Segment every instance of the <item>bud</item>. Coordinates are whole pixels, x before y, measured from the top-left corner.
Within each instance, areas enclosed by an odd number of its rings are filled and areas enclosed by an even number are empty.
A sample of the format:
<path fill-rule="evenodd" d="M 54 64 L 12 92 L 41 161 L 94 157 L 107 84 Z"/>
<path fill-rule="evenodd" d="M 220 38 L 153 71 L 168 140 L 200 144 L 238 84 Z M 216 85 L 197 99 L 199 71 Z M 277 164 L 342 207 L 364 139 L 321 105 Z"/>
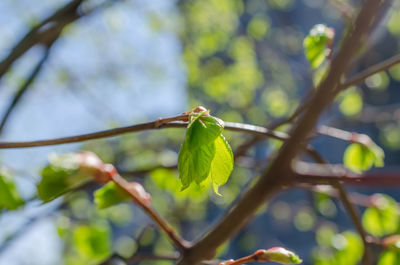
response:
<path fill-rule="evenodd" d="M 255 253 L 258 259 L 258 261 L 269 261 L 276 262 L 282 264 L 300 264 L 302 261 L 296 254 L 292 252 L 281 247 L 274 247 L 267 250 L 259 250 Z"/>
<path fill-rule="evenodd" d="M 144 203 L 149 204 L 151 203 L 151 198 L 150 194 L 146 192 L 144 188 L 140 183 L 136 182 L 130 182 L 128 186 L 129 191 L 136 195 L 136 197 L 140 198 Z"/>
<path fill-rule="evenodd" d="M 111 175 L 116 173 L 116 170 L 114 166 L 110 164 L 106 164 L 93 152 L 84 151 L 77 154 L 79 166 L 79 170 L 81 174 L 93 177 L 97 182 L 104 183 L 109 182 Z"/>

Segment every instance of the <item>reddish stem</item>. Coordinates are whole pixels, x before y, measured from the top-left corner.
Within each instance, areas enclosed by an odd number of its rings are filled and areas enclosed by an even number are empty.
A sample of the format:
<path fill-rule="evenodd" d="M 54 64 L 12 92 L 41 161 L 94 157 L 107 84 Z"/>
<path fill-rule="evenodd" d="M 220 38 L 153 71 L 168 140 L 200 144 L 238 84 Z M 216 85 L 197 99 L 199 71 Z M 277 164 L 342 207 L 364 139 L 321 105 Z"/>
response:
<path fill-rule="evenodd" d="M 154 221 L 167 235 L 180 250 L 187 250 L 187 242 L 179 237 L 169 225 L 151 206 L 148 202 L 143 200 L 135 193 L 129 188 L 129 182 L 123 178 L 117 173 L 115 174 L 111 174 L 110 177 L 113 182 L 128 193 L 132 197 L 133 201 L 143 209 L 150 218 L 154 220 Z"/>

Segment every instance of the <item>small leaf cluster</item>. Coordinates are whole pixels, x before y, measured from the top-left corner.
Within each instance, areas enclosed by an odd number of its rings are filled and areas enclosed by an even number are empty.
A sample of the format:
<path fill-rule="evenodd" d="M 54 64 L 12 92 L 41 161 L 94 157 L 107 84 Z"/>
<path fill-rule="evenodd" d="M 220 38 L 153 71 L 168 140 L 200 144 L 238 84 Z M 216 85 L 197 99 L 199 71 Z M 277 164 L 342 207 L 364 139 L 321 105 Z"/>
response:
<path fill-rule="evenodd" d="M 358 173 L 368 170 L 373 166 L 378 167 L 384 167 L 384 152 L 379 146 L 372 142 L 368 145 L 361 144 L 359 143 L 355 143 L 348 146 L 344 153 L 343 160 L 344 166 Z"/>
<path fill-rule="evenodd" d="M 318 68 L 324 61 L 330 52 L 330 47 L 332 43 L 334 36 L 334 29 L 330 28 L 323 24 L 316 24 L 310 31 L 308 35 L 304 40 L 303 45 L 305 50 L 305 54 L 310 63 L 311 68 L 314 69 Z"/>
<path fill-rule="evenodd" d="M 14 182 L 9 175 L 5 170 L 0 170 L 0 210 L 5 209 L 10 210 L 14 210 L 23 205 L 24 203 L 14 183 Z"/>
<path fill-rule="evenodd" d="M 223 121 L 208 114 L 208 111 L 204 110 L 191 115 L 187 129 L 186 136 L 179 153 L 178 162 L 178 167 L 180 179 L 182 183 L 182 190 L 186 190 L 193 182 L 200 184 L 209 177 L 211 179 L 215 193 L 219 194 L 218 187 L 226 183 L 233 168 L 233 153 L 226 139 L 222 134 L 224 126 Z"/>

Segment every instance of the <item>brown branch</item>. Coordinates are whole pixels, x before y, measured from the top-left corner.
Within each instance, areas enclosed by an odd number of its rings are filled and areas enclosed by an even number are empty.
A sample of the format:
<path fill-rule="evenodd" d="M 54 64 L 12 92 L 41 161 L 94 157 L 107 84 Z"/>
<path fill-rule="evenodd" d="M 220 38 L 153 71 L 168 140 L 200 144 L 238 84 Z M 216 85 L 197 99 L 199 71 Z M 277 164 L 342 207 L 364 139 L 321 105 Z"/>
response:
<path fill-rule="evenodd" d="M 400 54 L 398 54 L 384 61 L 374 65 L 359 73 L 349 79 L 339 87 L 341 90 L 345 89 L 351 86 L 355 86 L 361 84 L 364 80 L 373 75 L 382 71 L 384 71 L 397 64 L 400 63 Z"/>
<path fill-rule="evenodd" d="M 142 198 L 136 193 L 130 189 L 130 183 L 123 178 L 117 174 L 113 174 L 110 179 L 117 185 L 128 193 L 132 198 L 135 203 L 142 208 L 149 217 L 162 229 L 175 245 L 179 250 L 184 251 L 187 247 L 187 242 L 180 238 L 163 218 L 151 207 L 149 203 L 144 202 Z"/>
<path fill-rule="evenodd" d="M 47 46 L 43 56 L 37 64 L 29 76 L 16 92 L 13 98 L 3 116 L 0 123 L 0 134 L 1 134 L 7 122 L 10 115 L 19 102 L 22 97 L 26 92 L 34 81 L 41 70 L 45 62 L 48 58 L 50 53 L 52 43 L 51 45 Z"/>
<path fill-rule="evenodd" d="M 317 130 L 317 134 L 328 136 L 345 141 L 353 143 L 358 143 L 368 147 L 375 143 L 373 141 L 368 135 L 364 134 L 360 134 L 355 132 L 351 132 L 336 128 L 328 126 L 322 125 Z"/>
<path fill-rule="evenodd" d="M 32 28 L 11 50 L 7 57 L 2 61 L 0 63 L 0 78 L 6 73 L 13 63 L 34 46 L 38 44 L 43 44 L 47 45 L 57 39 L 65 27 L 69 24 L 81 18 L 86 15 L 90 14 L 102 7 L 106 7 L 108 5 L 118 1 L 116 0 L 106 1 L 98 6 L 84 12 L 79 10 L 82 4 L 85 0 L 73 0 L 66 4 Z"/>
<path fill-rule="evenodd" d="M 91 133 L 73 136 L 51 139 L 21 142 L 0 142 L 0 149 L 21 148 L 35 147 L 55 145 L 79 142 L 96 139 L 116 136 L 127 133 L 166 128 L 186 128 L 188 123 L 174 121 L 181 121 L 187 119 L 188 115 L 180 115 L 178 116 L 169 118 L 161 119 L 151 122 L 107 130 Z M 232 131 L 249 133 L 280 140 L 284 140 L 288 138 L 288 135 L 284 133 L 271 131 L 263 127 L 253 125 L 229 122 L 225 122 L 225 129 Z"/>
<path fill-rule="evenodd" d="M 339 167 L 335 167 L 339 170 L 336 172 L 322 172 L 322 170 L 317 170 L 313 173 L 312 170 L 304 171 L 296 171 L 293 176 L 298 183 L 306 183 L 314 185 L 319 185 L 323 184 L 330 185 L 335 181 L 338 181 L 347 185 L 362 187 L 376 187 L 395 188 L 399 187 L 400 183 L 400 174 L 397 172 L 379 171 L 370 173 L 366 173 L 359 175 L 353 173 L 343 169 L 340 173 Z M 316 169 L 315 167 L 312 168 Z"/>
<path fill-rule="evenodd" d="M 56 11 L 51 15 L 29 31 L 15 46 L 10 53 L 4 60 L 0 62 L 0 77 L 2 77 L 5 73 L 17 59 L 21 57 L 24 53 L 37 44 L 41 43 L 45 43 L 59 35 L 63 28 L 67 25 L 80 17 L 77 12 L 78 8 L 84 0 L 73 0 L 62 7 Z"/>
<path fill-rule="evenodd" d="M 384 71 L 397 64 L 400 63 L 400 53 L 384 61 L 370 67 L 348 79 L 348 80 L 339 87 L 340 90 L 344 90 L 352 86 L 358 85 L 365 81 L 369 77 L 379 72 Z M 287 118 L 274 122 L 266 127 L 272 130 L 278 127 L 292 122 L 306 110 L 310 101 L 306 99 L 310 97 L 309 94 L 304 101 L 304 103 L 300 104 L 294 113 Z M 244 156 L 249 148 L 262 140 L 262 138 L 255 136 L 248 140 L 237 148 L 234 156 Z"/>
<path fill-rule="evenodd" d="M 359 14 L 352 29 L 346 37 L 340 50 L 333 60 L 329 71 L 326 77 L 320 84 L 312 99 L 309 107 L 301 117 L 290 134 L 291 136 L 285 143 L 275 159 L 260 178 L 257 183 L 252 186 L 223 218 L 220 222 L 213 227 L 205 236 L 198 241 L 187 251 L 183 253 L 183 257 L 178 265 L 193 265 L 197 264 L 202 260 L 212 258 L 215 254 L 216 248 L 230 238 L 235 233 L 242 228 L 261 205 L 276 192 L 282 189 L 282 185 L 292 178 L 289 178 L 290 165 L 292 160 L 300 149 L 303 142 L 316 124 L 318 118 L 322 112 L 333 100 L 337 93 L 337 87 L 339 87 L 341 77 L 347 70 L 351 61 L 359 50 L 359 48 L 366 41 L 372 27 L 376 22 L 376 15 L 388 1 L 366 0 Z"/>
<path fill-rule="evenodd" d="M 309 102 L 309 96 L 308 94 L 305 98 L 304 103 L 300 104 L 292 115 L 284 119 L 274 122 L 267 126 L 268 129 L 272 131 L 281 126 L 292 122 L 295 121 L 298 116 L 301 115 L 308 106 Z M 247 152 L 249 148 L 250 148 L 259 142 L 264 138 L 261 137 L 257 135 L 249 139 L 238 147 L 235 152 L 234 154 L 234 158 L 244 156 Z"/>
<path fill-rule="evenodd" d="M 337 181 L 333 183 L 335 188 L 338 190 L 340 198 L 351 218 L 355 227 L 361 238 L 363 242 L 364 246 L 364 256 L 363 258 L 364 264 L 368 265 L 372 264 L 371 250 L 368 242 L 367 241 L 367 235 L 364 229 L 360 220 L 359 215 L 356 209 L 350 200 L 348 195 L 344 188 L 340 183 L 341 182 Z"/>

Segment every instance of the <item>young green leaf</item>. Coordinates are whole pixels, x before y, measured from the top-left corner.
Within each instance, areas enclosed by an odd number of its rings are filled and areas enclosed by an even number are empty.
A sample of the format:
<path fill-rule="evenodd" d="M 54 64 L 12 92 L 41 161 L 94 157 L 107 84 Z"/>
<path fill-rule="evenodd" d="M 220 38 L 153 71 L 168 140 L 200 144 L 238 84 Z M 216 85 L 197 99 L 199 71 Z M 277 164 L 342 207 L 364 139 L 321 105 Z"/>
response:
<path fill-rule="evenodd" d="M 106 258 L 110 254 L 111 250 L 111 234 L 110 227 L 106 224 L 100 223 L 93 225 L 81 225 L 77 227 L 74 231 L 73 236 L 73 241 L 76 249 L 81 256 L 86 259 L 91 260 L 100 260 Z"/>
<path fill-rule="evenodd" d="M 382 252 L 379 258 L 377 265 L 389 265 L 400 264 L 400 253 L 397 251 L 392 251 L 388 250 Z"/>
<path fill-rule="evenodd" d="M 274 247 L 267 250 L 258 250 L 256 253 L 257 257 L 258 255 L 258 260 L 264 261 L 270 261 L 282 264 L 298 264 L 302 263 L 302 260 L 293 252 L 281 247 Z"/>
<path fill-rule="evenodd" d="M 187 141 L 189 148 L 194 149 L 198 148 L 198 147 L 212 143 L 222 132 L 224 127 L 223 121 L 215 117 L 207 116 L 203 116 L 198 118 L 189 124 L 185 141 Z"/>
<path fill-rule="evenodd" d="M 305 38 L 303 44 L 305 51 L 306 56 L 310 63 L 312 69 L 314 69 L 321 65 L 327 56 L 330 52 L 330 46 L 333 40 L 334 36 L 334 30 L 322 24 L 318 24 L 313 27 L 310 31 L 309 35 Z"/>
<path fill-rule="evenodd" d="M 208 115 L 208 111 L 192 114 L 188 127 L 184 141 L 179 152 L 178 163 L 179 176 L 182 184 L 182 190 L 188 188 L 192 182 L 199 184 L 203 182 L 207 177 L 211 178 L 215 192 L 218 194 L 218 187 L 226 183 L 233 168 L 233 155 L 228 143 L 222 135 L 224 123 L 219 119 Z"/>
<path fill-rule="evenodd" d="M 366 231 L 372 235 L 378 237 L 388 235 L 398 231 L 400 218 L 399 212 L 397 207 L 397 203 L 394 199 L 387 195 L 379 194 L 375 194 L 371 200 L 373 206 L 366 209 L 362 217 L 362 223 Z"/>
<path fill-rule="evenodd" d="M 18 208 L 20 206 L 24 204 L 23 200 L 22 200 L 20 195 L 17 190 L 13 181 L 8 175 L 0 172 L 0 210 L 4 208 L 8 210 L 14 210 Z"/>
<path fill-rule="evenodd" d="M 212 161 L 215 155 L 215 146 L 213 142 L 201 146 L 197 148 L 191 148 L 186 139 L 183 144 L 179 153 L 178 160 L 178 164 L 179 176 L 182 183 L 182 190 L 188 188 L 193 181 L 199 184 L 205 179 L 206 179 L 209 174 Z"/>
<path fill-rule="evenodd" d="M 344 166 L 356 172 L 360 173 L 369 169 L 373 166 L 380 167 L 384 166 L 384 153 L 382 149 L 374 143 L 372 143 L 368 146 L 363 145 L 361 144 L 355 143 L 348 146 L 344 153 L 343 162 L 344 162 Z"/>
<path fill-rule="evenodd" d="M 41 172 L 42 178 L 40 182 L 37 187 L 39 197 L 45 202 L 48 202 L 62 195 L 66 192 L 84 182 L 89 178 L 83 175 L 79 174 L 78 170 L 57 167 L 52 165 L 47 165 Z"/>
<path fill-rule="evenodd" d="M 123 202 L 130 201 L 131 199 L 130 195 L 124 190 L 118 186 L 113 182 L 109 182 L 101 188 L 95 191 L 94 194 L 94 201 L 97 206 L 99 209 L 103 209 L 117 204 Z"/>
<path fill-rule="evenodd" d="M 214 190 L 216 194 L 220 195 L 218 191 L 219 186 L 224 185 L 227 181 L 233 169 L 233 154 L 231 148 L 229 144 L 223 135 L 219 135 L 215 140 L 214 144 L 215 146 L 215 155 L 212 161 L 209 175 L 210 175 L 213 185 Z"/>

